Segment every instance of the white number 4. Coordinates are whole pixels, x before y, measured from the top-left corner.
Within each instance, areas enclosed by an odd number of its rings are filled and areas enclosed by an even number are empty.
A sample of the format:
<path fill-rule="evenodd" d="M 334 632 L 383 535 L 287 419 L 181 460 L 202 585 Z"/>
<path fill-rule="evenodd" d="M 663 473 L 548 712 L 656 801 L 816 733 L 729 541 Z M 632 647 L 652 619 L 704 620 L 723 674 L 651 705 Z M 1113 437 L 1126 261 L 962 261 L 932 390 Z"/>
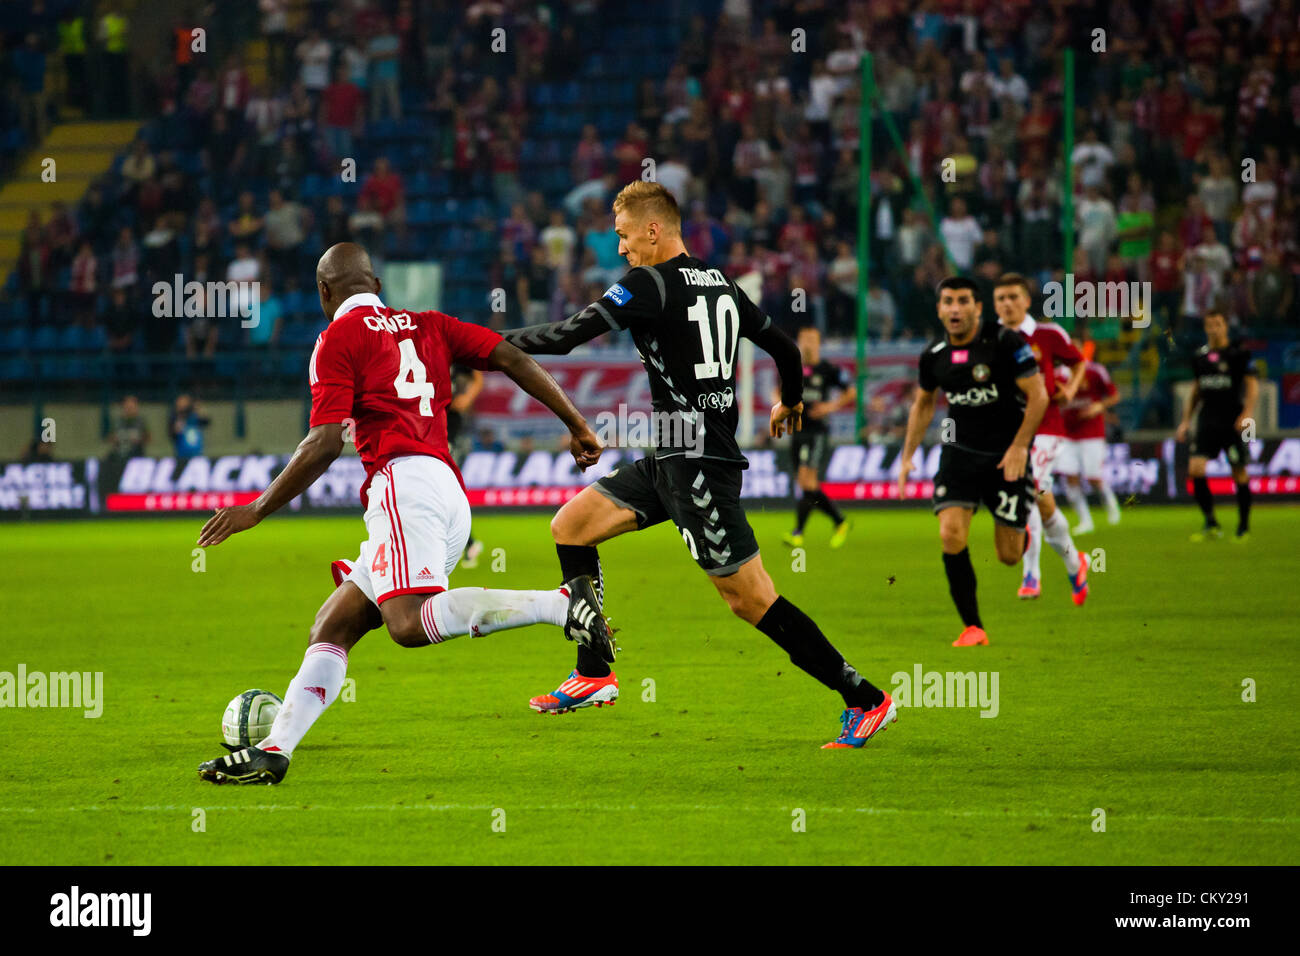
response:
<path fill-rule="evenodd" d="M 999 503 L 994 513 L 998 516 L 1010 521 L 1017 521 L 1016 514 L 1019 497 L 1000 490 L 998 491 Z"/>
<path fill-rule="evenodd" d="M 433 416 L 431 401 L 435 394 L 434 385 L 427 380 L 426 368 L 416 353 L 414 341 L 408 338 L 398 341 L 401 362 L 398 375 L 393 382 L 399 399 L 420 398 L 419 413 L 423 416 Z"/>

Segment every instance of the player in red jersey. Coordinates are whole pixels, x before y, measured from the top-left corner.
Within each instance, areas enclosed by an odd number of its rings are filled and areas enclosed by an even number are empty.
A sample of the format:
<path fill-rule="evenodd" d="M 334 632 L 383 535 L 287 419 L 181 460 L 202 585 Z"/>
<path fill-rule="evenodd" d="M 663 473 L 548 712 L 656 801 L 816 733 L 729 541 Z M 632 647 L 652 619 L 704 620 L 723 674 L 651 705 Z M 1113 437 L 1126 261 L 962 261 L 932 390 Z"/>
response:
<path fill-rule="evenodd" d="M 317 613 L 302 666 L 290 685 L 269 736 L 262 743 L 201 764 L 200 777 L 218 783 L 280 782 L 294 748 L 343 687 L 348 652 L 367 631 L 386 625 L 393 640 L 404 647 L 429 646 L 466 633 L 478 637 L 503 629 L 544 622 L 563 627 L 567 636 L 612 662 L 613 648 L 590 577 L 580 577 L 547 592 L 472 588 L 448 590 L 448 576 L 464 551 L 471 517 L 462 482 L 447 445 L 445 412 L 452 396 L 450 369 L 454 361 L 479 369 L 501 371 L 554 412 L 571 430 L 570 451 L 581 469 L 597 462 L 602 444 L 558 385 L 533 359 L 490 330 L 435 312 L 407 312 L 385 306 L 367 253 L 358 245 L 342 242 L 328 249 L 316 267 L 320 305 L 331 322 L 317 341 L 310 363 L 312 406 L 310 430 L 285 468 L 253 504 L 219 509 L 203 527 L 197 544 L 206 548 L 251 527 L 308 489 L 325 471 L 351 436 L 367 473 L 361 492 L 368 535 L 355 562 L 334 562 L 336 589 Z"/>
<path fill-rule="evenodd" d="M 1091 533 L 1094 527 L 1087 499 L 1089 485 L 1097 492 L 1106 509 L 1108 521 L 1113 525 L 1120 521 L 1120 511 L 1117 498 L 1105 479 L 1103 468 L 1106 454 L 1105 413 L 1119 401 L 1119 394 L 1104 365 L 1094 361 L 1087 361 L 1082 383 L 1073 400 L 1062 407 L 1066 437 L 1056 468 L 1065 480 L 1066 494 L 1079 516 L 1079 523 L 1073 530 L 1074 535 Z M 1068 380 L 1069 372 L 1063 367 L 1057 367 L 1057 375 L 1062 385 Z"/>
<path fill-rule="evenodd" d="M 1066 436 L 1061 407 L 1074 399 L 1085 373 L 1085 361 L 1060 325 L 1035 319 L 1027 313 L 1031 301 L 1027 279 L 1018 274 L 1008 272 L 998 279 L 994 288 L 994 304 L 1001 323 L 1019 332 L 1028 342 L 1041 369 L 1048 393 L 1049 405 L 1033 441 L 1031 457 L 1032 475 L 1036 489 L 1038 508 L 1031 509 L 1023 567 L 1024 575 L 1018 594 L 1023 599 L 1038 598 L 1040 591 L 1041 574 L 1039 564 L 1044 538 L 1063 559 L 1076 605 L 1082 605 L 1087 597 L 1088 557 L 1074 546 L 1067 521 L 1057 508 L 1052 490 L 1053 466 Z M 1068 366 L 1072 373 L 1063 385 L 1058 380 L 1054 369 L 1059 365 Z"/>

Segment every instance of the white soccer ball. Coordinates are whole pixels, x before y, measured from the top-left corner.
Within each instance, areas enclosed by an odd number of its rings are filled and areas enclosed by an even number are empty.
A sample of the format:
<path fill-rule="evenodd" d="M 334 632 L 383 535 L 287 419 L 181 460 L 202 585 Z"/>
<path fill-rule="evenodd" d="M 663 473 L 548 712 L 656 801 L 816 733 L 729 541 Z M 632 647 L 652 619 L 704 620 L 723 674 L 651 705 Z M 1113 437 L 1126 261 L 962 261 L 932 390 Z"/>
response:
<path fill-rule="evenodd" d="M 258 689 L 250 689 L 233 698 L 227 706 L 222 718 L 222 733 L 227 744 L 238 747 L 256 746 L 269 735 L 274 721 L 282 706 L 283 700 L 273 693 Z"/>

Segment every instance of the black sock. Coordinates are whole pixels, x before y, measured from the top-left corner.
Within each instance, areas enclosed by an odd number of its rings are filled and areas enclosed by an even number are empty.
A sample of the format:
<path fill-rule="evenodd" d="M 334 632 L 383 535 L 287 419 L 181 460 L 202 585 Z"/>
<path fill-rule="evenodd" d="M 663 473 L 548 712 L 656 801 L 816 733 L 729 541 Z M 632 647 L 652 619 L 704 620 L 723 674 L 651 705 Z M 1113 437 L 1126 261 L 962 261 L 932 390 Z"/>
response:
<path fill-rule="evenodd" d="M 982 628 L 976 594 L 976 578 L 970 559 L 968 547 L 957 554 L 943 553 L 943 559 L 951 596 L 965 625 Z"/>
<path fill-rule="evenodd" d="M 1252 498 L 1249 479 L 1245 482 L 1236 483 L 1236 494 L 1239 514 L 1238 535 L 1242 534 L 1249 530 L 1249 521 Z"/>
<path fill-rule="evenodd" d="M 828 497 L 820 487 L 814 494 L 816 495 L 816 506 L 829 516 L 837 526 L 844 521 L 844 517 L 833 501 Z"/>
<path fill-rule="evenodd" d="M 812 620 L 797 607 L 783 597 L 779 597 L 755 626 L 789 654 L 791 661 L 826 686 L 840 693 L 847 708 L 858 707 L 869 710 L 879 705 L 884 698 L 883 692 L 864 679 L 829 642 Z"/>
<path fill-rule="evenodd" d="M 556 548 L 560 563 L 563 581 L 567 581 L 584 574 L 592 577 L 597 598 L 603 607 L 603 578 L 597 548 L 593 546 L 581 546 L 556 544 Z M 582 676 L 595 678 L 607 676 L 610 672 L 610 667 L 598 654 L 582 646 L 578 645 L 576 669 Z"/>
<path fill-rule="evenodd" d="M 813 492 L 804 491 L 798 501 L 797 506 L 797 523 L 794 531 L 795 535 L 802 534 L 808 518 L 813 510 L 815 503 L 812 498 Z"/>
<path fill-rule="evenodd" d="M 1218 525 L 1214 514 L 1213 497 L 1209 488 L 1207 479 L 1203 476 L 1193 479 L 1193 488 L 1195 499 L 1204 514 L 1207 527 Z"/>

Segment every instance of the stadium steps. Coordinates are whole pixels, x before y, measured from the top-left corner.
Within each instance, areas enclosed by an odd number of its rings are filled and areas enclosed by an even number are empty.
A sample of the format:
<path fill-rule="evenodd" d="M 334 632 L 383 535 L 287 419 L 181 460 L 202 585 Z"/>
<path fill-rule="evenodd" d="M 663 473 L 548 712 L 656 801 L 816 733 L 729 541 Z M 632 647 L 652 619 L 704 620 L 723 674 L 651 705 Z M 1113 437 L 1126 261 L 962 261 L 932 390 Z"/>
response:
<path fill-rule="evenodd" d="M 0 188 L 0 285 L 4 284 L 17 261 L 21 245 L 21 235 L 33 209 L 45 217 L 52 202 L 61 201 L 75 208 L 92 182 L 110 169 L 115 159 L 134 139 L 141 125 L 136 121 L 98 121 L 94 122 L 63 122 L 54 126 L 44 142 L 31 150 L 14 176 Z M 55 181 L 42 181 L 43 162 L 47 157 L 55 160 Z"/>

